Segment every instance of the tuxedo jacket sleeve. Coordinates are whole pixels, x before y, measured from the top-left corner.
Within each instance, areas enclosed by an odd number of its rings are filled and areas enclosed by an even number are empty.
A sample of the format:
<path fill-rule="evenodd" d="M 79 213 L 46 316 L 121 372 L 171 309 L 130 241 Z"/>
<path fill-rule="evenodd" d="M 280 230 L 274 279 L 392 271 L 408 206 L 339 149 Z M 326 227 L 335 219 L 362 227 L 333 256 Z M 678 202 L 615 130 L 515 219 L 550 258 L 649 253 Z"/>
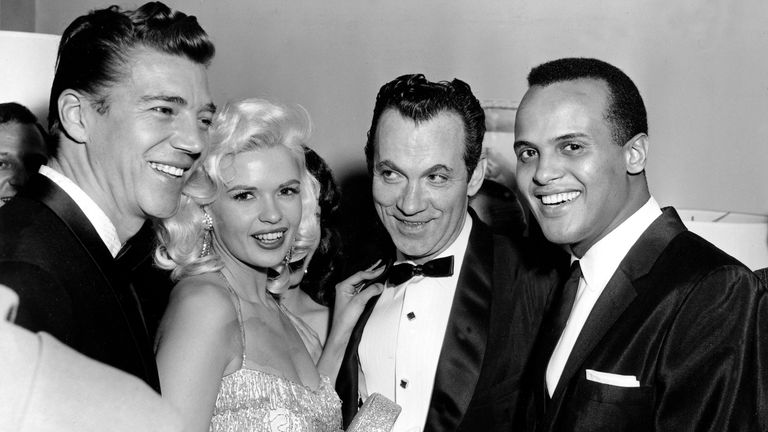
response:
<path fill-rule="evenodd" d="M 600 430 L 623 431 L 766 431 L 766 403 L 768 323 L 768 302 L 765 291 L 751 271 L 734 259 L 686 229 L 672 208 L 668 208 L 646 231 L 629 252 L 599 298 L 577 340 L 551 401 L 547 403 L 544 373 L 548 359 L 544 356 L 539 357 L 538 394 L 533 403 L 537 408 L 532 429 L 551 431 L 589 431 Z M 586 379 L 587 369 L 613 374 L 634 376 L 640 384 L 636 387 L 624 387 Z"/>
<path fill-rule="evenodd" d="M 508 430 L 517 402 L 519 381 L 556 278 L 554 271 L 549 267 L 535 267 L 533 263 L 540 264 L 519 245 L 502 236 L 495 236 L 471 211 L 473 226 L 459 277 L 436 373 L 434 387 L 424 431 L 483 431 Z M 368 305 L 352 333 L 337 381 L 337 391 L 342 399 L 345 425 L 349 423 L 357 411 L 358 393 L 358 348 L 365 324 L 377 300 L 375 297 Z"/>
<path fill-rule="evenodd" d="M 144 325 L 140 307 L 124 273 L 115 264 L 113 258 L 88 220 L 71 198 L 46 177 L 36 174 L 16 197 L 0 209 L 0 282 L 14 290 L 20 296 L 16 324 L 34 332 L 45 331 L 88 357 L 123 370 L 142 379 L 158 391 L 159 382 L 151 344 Z"/>

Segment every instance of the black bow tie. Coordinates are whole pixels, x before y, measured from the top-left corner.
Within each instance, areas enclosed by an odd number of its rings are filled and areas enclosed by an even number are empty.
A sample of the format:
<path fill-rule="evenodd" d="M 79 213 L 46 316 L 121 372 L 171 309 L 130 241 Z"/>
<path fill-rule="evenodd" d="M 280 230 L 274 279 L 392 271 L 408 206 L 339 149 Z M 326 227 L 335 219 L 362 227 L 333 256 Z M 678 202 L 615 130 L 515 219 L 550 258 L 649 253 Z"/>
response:
<path fill-rule="evenodd" d="M 387 281 L 391 286 L 395 286 L 399 285 L 415 276 L 436 277 L 445 277 L 453 275 L 453 256 L 449 256 L 432 260 L 420 265 L 412 265 L 407 263 L 403 263 L 395 265 L 388 271 Z"/>

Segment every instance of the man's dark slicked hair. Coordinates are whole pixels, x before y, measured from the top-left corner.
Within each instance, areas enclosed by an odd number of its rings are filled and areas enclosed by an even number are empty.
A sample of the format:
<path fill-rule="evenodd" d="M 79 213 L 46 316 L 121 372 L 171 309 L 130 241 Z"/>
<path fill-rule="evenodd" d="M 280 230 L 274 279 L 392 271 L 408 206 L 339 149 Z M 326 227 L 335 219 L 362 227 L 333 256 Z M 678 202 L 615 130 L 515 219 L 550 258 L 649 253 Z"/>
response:
<path fill-rule="evenodd" d="M 109 107 L 107 88 L 122 78 L 128 69 L 127 61 L 132 49 L 146 47 L 164 53 L 186 57 L 193 62 L 207 66 L 215 54 L 214 46 L 206 33 L 199 25 L 196 18 L 171 9 L 161 2 L 150 2 L 133 11 L 123 11 L 117 6 L 96 10 L 75 19 L 63 33 L 59 46 L 55 74 L 50 95 L 48 121 L 51 135 L 56 136 L 61 129 L 58 108 L 58 97 L 66 88 L 80 91 L 93 97 L 93 102 L 100 114 L 106 112 Z"/>
<path fill-rule="evenodd" d="M 36 124 L 38 120 L 36 116 L 25 106 L 15 102 L 9 102 L 5 103 L 0 103 L 0 124 L 14 122 L 22 124 Z"/>
<path fill-rule="evenodd" d="M 371 126 L 368 133 L 365 152 L 369 173 L 373 172 L 373 158 L 376 132 L 379 120 L 384 111 L 391 108 L 395 109 L 402 115 L 418 124 L 429 120 L 444 111 L 456 113 L 462 120 L 465 134 L 465 148 L 463 156 L 469 180 L 480 159 L 483 138 L 485 131 L 485 117 L 484 112 L 478 100 L 473 94 L 469 85 L 457 78 L 451 81 L 429 82 L 423 74 L 410 74 L 401 76 L 382 86 L 377 96 Z"/>
<path fill-rule="evenodd" d="M 630 139 L 640 133 L 648 134 L 647 116 L 646 109 L 638 89 L 629 77 L 617 67 L 600 60 L 589 58 L 564 58 L 542 64 L 532 69 L 528 76 L 528 86 L 545 86 L 555 83 L 580 79 L 595 79 L 605 82 L 609 91 L 609 98 L 606 102 L 605 118 L 612 124 L 612 133 L 615 143 L 622 146 Z"/>
<path fill-rule="evenodd" d="M 39 122 L 37 117 L 25 106 L 16 102 L 9 102 L 5 103 L 0 103 L 0 125 L 13 122 L 21 124 L 26 124 L 34 126 L 40 133 L 46 145 L 46 151 L 50 152 L 50 141 L 48 135 L 45 130 Z"/>

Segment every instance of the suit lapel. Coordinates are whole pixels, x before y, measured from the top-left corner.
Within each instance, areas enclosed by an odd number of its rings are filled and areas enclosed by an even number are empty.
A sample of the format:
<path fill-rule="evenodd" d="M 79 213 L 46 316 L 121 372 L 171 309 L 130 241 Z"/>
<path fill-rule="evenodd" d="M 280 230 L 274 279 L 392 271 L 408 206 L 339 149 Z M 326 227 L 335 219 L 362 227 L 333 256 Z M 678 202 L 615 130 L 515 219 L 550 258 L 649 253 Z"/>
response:
<path fill-rule="evenodd" d="M 424 431 L 448 431 L 456 429 L 466 411 L 478 380 L 487 342 L 489 312 L 491 297 L 493 250 L 492 236 L 486 227 L 470 212 L 473 218 L 473 226 L 461 269 L 436 372 L 435 381 L 426 423 Z"/>
<path fill-rule="evenodd" d="M 662 215 L 658 217 L 640 237 L 622 261 L 597 301 L 582 329 L 565 366 L 552 398 L 553 405 L 549 407 L 551 418 L 556 418 L 563 400 L 563 394 L 576 373 L 581 370 L 584 362 L 606 334 L 616 323 L 620 317 L 640 293 L 636 289 L 635 281 L 649 272 L 654 262 L 673 238 L 685 229 L 673 208 L 665 208 Z"/>
<path fill-rule="evenodd" d="M 35 174 L 25 186 L 21 195 L 40 201 L 52 210 L 56 215 L 67 227 L 96 265 L 106 286 L 117 300 L 124 318 L 131 330 L 137 351 L 141 355 L 146 371 L 146 376 L 153 381 L 157 381 L 157 374 L 148 337 L 138 301 L 126 283 L 119 283 L 120 279 L 127 280 L 127 276 L 121 273 L 108 249 L 86 216 L 72 198 L 53 182 L 43 175 Z M 150 383 L 158 388 L 158 383 Z"/>
<path fill-rule="evenodd" d="M 110 280 L 102 270 L 111 268 L 113 260 L 109 251 L 83 212 L 70 196 L 45 176 L 38 174 L 32 176 L 20 194 L 41 202 L 51 209 L 61 221 L 65 224 L 87 252 L 91 258 L 102 271 L 103 279 Z"/>
<path fill-rule="evenodd" d="M 636 293 L 631 281 L 622 271 L 617 271 L 609 281 L 600 297 L 595 304 L 581 332 L 567 361 L 553 396 L 553 400 L 557 400 L 559 395 L 583 362 L 606 333 L 614 324 L 636 297 Z"/>

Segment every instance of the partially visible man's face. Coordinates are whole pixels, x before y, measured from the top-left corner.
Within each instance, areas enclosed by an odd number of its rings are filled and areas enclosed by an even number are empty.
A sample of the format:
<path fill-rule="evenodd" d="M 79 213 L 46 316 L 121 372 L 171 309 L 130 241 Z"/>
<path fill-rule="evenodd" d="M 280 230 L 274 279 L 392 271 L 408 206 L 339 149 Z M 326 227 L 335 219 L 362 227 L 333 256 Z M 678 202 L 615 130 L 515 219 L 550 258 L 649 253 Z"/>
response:
<path fill-rule="evenodd" d="M 17 193 L 18 188 L 24 185 L 35 166 L 42 164 L 46 159 L 46 152 L 44 140 L 40 131 L 33 124 L 24 124 L 13 121 L 0 125 L 0 207 Z"/>
<path fill-rule="evenodd" d="M 458 114 L 447 111 L 440 113 L 428 121 L 417 124 L 412 120 L 404 117 L 395 109 L 388 109 L 380 116 L 374 142 L 372 195 L 377 212 L 398 250 L 407 257 L 421 263 L 436 256 L 452 244 L 462 229 L 467 212 L 468 197 L 475 194 L 482 183 L 484 164 L 479 164 L 469 183 L 463 156 L 465 148 L 465 134 L 463 122 Z"/>
<path fill-rule="evenodd" d="M 548 240 L 558 244 L 569 245 L 576 256 L 582 256 L 588 249 L 633 213 L 634 209 L 629 208 L 632 183 L 627 172 L 627 152 L 630 145 L 618 146 L 613 139 L 611 125 L 604 116 L 609 89 L 604 82 L 592 79 L 580 79 L 529 88 L 518 110 L 515 129 L 515 148 L 518 159 L 516 177 L 520 188 Z"/>
<path fill-rule="evenodd" d="M 150 216 L 160 218 L 169 217 L 176 211 L 182 186 L 193 164 L 208 143 L 208 130 L 214 109 L 209 92 L 205 67 L 184 57 L 163 53 L 147 48 L 136 48 L 129 56 L 129 68 L 124 78 L 107 90 L 108 111 L 102 115 L 92 111 L 90 123 L 86 125 L 88 152 L 93 172 L 102 188 L 94 199 L 115 207 L 121 216 L 145 219 Z"/>

